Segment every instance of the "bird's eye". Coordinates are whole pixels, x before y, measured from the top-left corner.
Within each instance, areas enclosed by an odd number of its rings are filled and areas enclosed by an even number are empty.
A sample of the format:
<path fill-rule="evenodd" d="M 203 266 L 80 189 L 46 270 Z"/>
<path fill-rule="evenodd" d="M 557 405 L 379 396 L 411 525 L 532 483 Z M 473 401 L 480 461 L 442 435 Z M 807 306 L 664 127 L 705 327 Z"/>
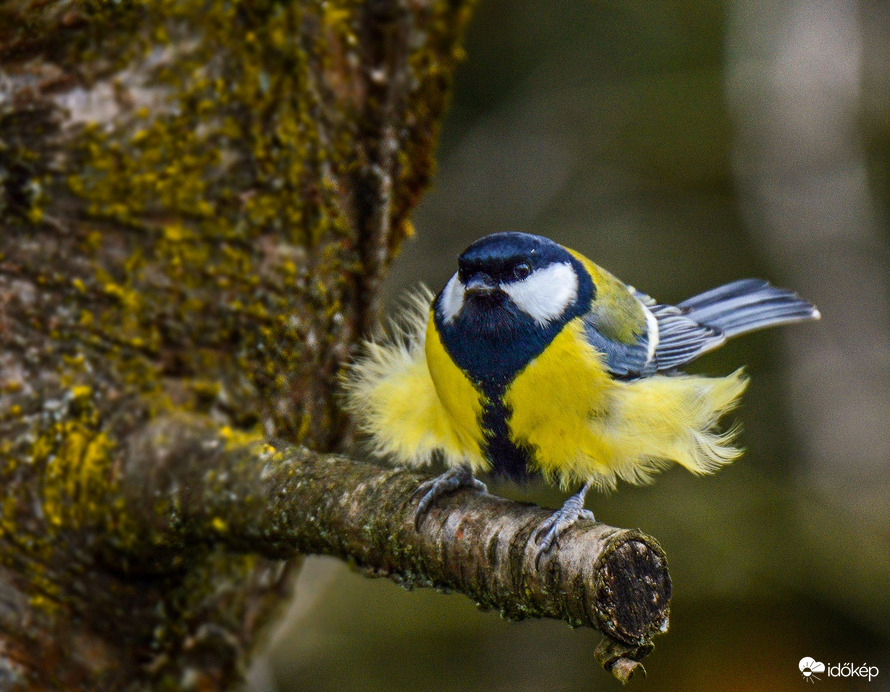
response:
<path fill-rule="evenodd" d="M 521 280 L 529 276 L 531 272 L 531 266 L 526 262 L 521 262 L 514 267 L 512 272 L 513 278 L 517 280 Z"/>

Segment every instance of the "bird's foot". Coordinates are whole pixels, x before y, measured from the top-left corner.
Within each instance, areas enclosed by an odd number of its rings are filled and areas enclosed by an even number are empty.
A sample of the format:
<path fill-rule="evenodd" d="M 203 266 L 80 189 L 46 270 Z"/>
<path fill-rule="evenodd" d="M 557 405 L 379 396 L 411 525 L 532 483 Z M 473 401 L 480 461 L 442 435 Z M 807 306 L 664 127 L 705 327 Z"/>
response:
<path fill-rule="evenodd" d="M 482 492 L 487 492 L 487 486 L 481 481 L 474 477 L 471 469 L 466 466 L 456 466 L 435 478 L 421 484 L 414 496 L 422 495 L 415 514 L 415 525 L 418 530 L 430 507 L 441 496 L 451 493 L 463 487 L 470 487 Z"/>
<path fill-rule="evenodd" d="M 537 561 L 555 545 L 560 534 L 581 519 L 595 520 L 594 514 L 589 510 L 584 509 L 584 500 L 589 487 L 586 483 L 578 493 L 567 499 L 562 507 L 556 511 L 546 520 L 542 524 L 534 536 L 538 546 L 538 552 Z"/>

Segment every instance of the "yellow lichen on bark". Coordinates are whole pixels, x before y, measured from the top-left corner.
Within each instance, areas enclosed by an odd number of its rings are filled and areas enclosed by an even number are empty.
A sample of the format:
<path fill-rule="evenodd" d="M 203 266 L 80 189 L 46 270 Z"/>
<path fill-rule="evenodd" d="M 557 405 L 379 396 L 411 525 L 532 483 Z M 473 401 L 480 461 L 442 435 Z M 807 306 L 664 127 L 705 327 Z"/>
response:
<path fill-rule="evenodd" d="M 287 568 L 251 555 L 232 557 L 212 547 L 245 529 L 234 512 L 264 505 L 256 493 L 237 498 L 232 510 L 193 517 L 214 498 L 190 496 L 190 487 L 224 487 L 215 465 L 238 457 L 255 474 L 276 454 L 265 437 L 331 449 L 343 439 L 342 419 L 334 395 L 337 372 L 359 334 L 374 320 L 374 293 L 391 259 L 410 230 L 408 215 L 429 180 L 434 146 L 467 13 L 467 2 L 427 2 L 155 0 L 129 3 L 14 3 L 0 11 L 0 69 L 12 64 L 0 90 L 0 210 L 5 226 L 0 245 L 0 557 L 30 609 L 9 610 L 11 622 L 29 618 L 57 634 L 71 613 L 103 613 L 90 632 L 138 668 L 175 687 L 193 642 L 203 622 L 237 630 L 246 648 L 279 599 Z M 62 645 L 74 680 L 90 665 L 90 646 Z M 197 520 L 199 539 L 187 544 L 183 526 Z M 111 615 L 126 638 L 100 631 Z M 81 643 L 89 641 L 82 623 L 70 630 Z M 99 668 L 117 660 L 102 655 Z"/>

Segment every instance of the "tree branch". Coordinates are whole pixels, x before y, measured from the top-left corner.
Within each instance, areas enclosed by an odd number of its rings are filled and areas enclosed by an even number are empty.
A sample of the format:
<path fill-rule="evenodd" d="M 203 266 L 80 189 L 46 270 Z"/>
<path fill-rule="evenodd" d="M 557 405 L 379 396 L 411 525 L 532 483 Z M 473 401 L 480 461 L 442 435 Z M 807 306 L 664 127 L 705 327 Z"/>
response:
<path fill-rule="evenodd" d="M 423 586 L 462 592 L 484 608 L 495 608 L 506 618 L 547 617 L 601 630 L 611 640 L 600 662 L 619 676 L 632 674 L 636 661 L 651 651 L 651 637 L 667 630 L 671 586 L 665 555 L 658 544 L 640 531 L 615 528 L 584 520 L 561 536 L 559 545 L 536 564 L 535 531 L 552 511 L 465 489 L 442 498 L 432 507 L 419 529 L 415 529 L 416 489 L 428 477 L 403 468 L 385 469 L 338 455 L 320 454 L 300 447 L 282 446 L 279 450 L 257 441 L 235 446 L 228 445 L 209 428 L 174 419 L 154 423 L 137 441 L 151 448 L 164 439 L 166 452 L 159 467 L 157 452 L 149 453 L 150 465 L 130 467 L 124 489 L 127 506 L 165 498 L 161 507 L 177 507 L 176 521 L 159 526 L 152 544 L 183 547 L 215 541 L 234 551 L 258 553 L 269 559 L 286 559 L 298 553 L 325 554 L 347 559 L 371 576 L 386 576 L 407 587 Z M 138 465 L 142 457 L 135 449 L 130 458 Z M 159 519 L 171 516 L 162 509 Z"/>

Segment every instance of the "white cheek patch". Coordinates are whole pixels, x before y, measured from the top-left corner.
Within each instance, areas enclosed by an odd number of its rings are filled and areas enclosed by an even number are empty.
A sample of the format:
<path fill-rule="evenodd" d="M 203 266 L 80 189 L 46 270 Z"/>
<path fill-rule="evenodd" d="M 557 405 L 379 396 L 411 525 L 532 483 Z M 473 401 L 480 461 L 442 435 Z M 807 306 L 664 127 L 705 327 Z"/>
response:
<path fill-rule="evenodd" d="M 557 263 L 535 271 L 523 280 L 499 285 L 501 289 L 508 294 L 514 303 L 540 326 L 545 326 L 551 321 L 562 315 L 565 311 L 577 298 L 578 282 L 577 275 L 569 263 Z"/>
<path fill-rule="evenodd" d="M 457 317 L 463 306 L 463 296 L 465 288 L 458 278 L 457 272 L 455 273 L 443 289 L 439 307 L 440 316 L 446 324 L 450 323 Z"/>

